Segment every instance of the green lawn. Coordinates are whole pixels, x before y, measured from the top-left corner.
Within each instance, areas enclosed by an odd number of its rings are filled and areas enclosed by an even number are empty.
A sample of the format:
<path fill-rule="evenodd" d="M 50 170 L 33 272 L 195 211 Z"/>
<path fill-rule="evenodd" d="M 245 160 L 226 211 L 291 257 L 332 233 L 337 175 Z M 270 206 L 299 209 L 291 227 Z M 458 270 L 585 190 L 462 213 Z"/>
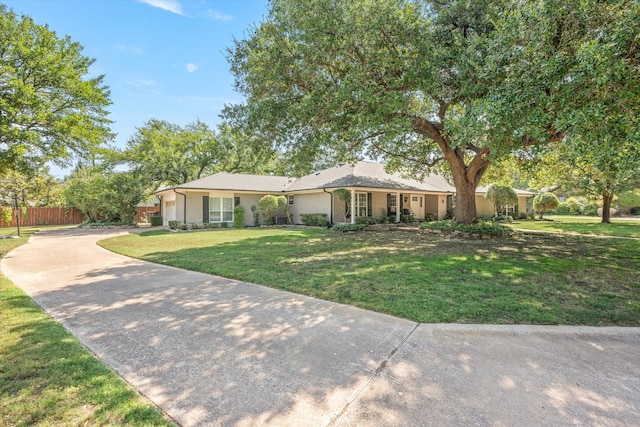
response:
<path fill-rule="evenodd" d="M 0 426 L 102 425 L 147 425 L 160 426 L 173 424 L 164 418 L 160 411 L 137 394 L 125 381 L 96 358 L 59 324 L 44 312 L 23 292 L 0 273 Z M 39 227 L 24 228 L 21 239 L 0 239 L 0 258 L 10 250 L 25 242 Z M 7 229 L 0 229 L 0 233 L 5 235 Z"/>
<path fill-rule="evenodd" d="M 545 220 L 516 220 L 510 224 L 506 224 L 518 229 L 560 232 L 567 232 L 598 235 L 606 235 L 622 237 L 629 237 L 640 238 L 640 220 L 630 220 L 613 218 L 611 224 L 602 224 L 600 217 L 570 216 L 545 216 Z"/>
<path fill-rule="evenodd" d="M 633 240 L 561 235 L 522 235 L 501 239 L 448 239 L 416 231 L 401 231 L 338 233 L 314 229 L 245 229 L 182 233 L 156 231 L 120 237 L 100 242 L 105 248 L 131 256 L 155 262 L 252 282 L 387 313 L 421 322 L 449 322 L 607 325 L 640 325 L 640 242 Z"/>

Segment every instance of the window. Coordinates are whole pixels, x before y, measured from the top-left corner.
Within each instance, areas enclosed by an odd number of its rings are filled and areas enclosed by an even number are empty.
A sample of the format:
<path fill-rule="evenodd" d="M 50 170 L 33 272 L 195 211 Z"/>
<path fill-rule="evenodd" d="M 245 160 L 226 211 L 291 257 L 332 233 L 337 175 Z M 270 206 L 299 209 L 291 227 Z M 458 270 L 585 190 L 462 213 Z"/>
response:
<path fill-rule="evenodd" d="M 288 198 L 288 205 L 290 206 L 294 205 L 294 197 L 293 195 L 289 195 Z"/>
<path fill-rule="evenodd" d="M 356 205 L 355 207 L 356 217 L 366 217 L 368 212 L 367 198 L 367 193 L 356 193 Z"/>
<path fill-rule="evenodd" d="M 512 205 L 506 205 L 505 208 L 505 213 L 506 215 L 517 214 L 519 209 L 518 206 L 518 204 L 514 204 Z"/>
<path fill-rule="evenodd" d="M 233 221 L 233 211 L 234 199 L 229 197 L 209 197 L 209 222 L 228 222 Z"/>
<path fill-rule="evenodd" d="M 390 194 L 389 197 L 389 207 L 391 208 L 395 208 L 397 205 L 397 198 L 396 194 Z M 395 209 L 392 210 L 395 211 Z"/>

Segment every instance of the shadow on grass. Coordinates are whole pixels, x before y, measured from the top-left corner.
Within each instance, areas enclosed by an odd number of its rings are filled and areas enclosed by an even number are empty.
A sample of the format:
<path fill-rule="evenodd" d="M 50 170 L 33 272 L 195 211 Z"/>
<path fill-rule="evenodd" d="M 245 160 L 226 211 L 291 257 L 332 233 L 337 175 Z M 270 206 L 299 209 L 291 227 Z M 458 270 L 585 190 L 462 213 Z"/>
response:
<path fill-rule="evenodd" d="M 381 424 L 410 425 L 445 416 L 443 424 L 460 425 L 482 412 L 482 421 L 493 424 L 523 424 L 544 416 L 544 425 L 565 424 L 595 420 L 638 420 L 636 365 L 629 363 L 638 353 L 633 344 L 622 346 L 614 339 L 536 334 L 532 345 L 524 335 L 511 332 L 493 334 L 464 332 L 457 340 L 450 340 L 456 331 L 443 331 L 410 322 L 232 280 L 144 263 L 108 265 L 61 272 L 57 279 L 63 285 L 47 289 L 48 272 L 42 272 L 42 288 L 34 298 L 139 389 L 185 425 L 329 425 L 337 418 L 336 425 Z M 303 238 L 274 236 L 245 240 L 243 244 L 227 242 L 197 250 L 158 251 L 154 256 L 199 261 L 204 265 L 229 264 L 244 257 L 242 268 L 267 274 L 276 269 L 283 283 L 302 281 L 307 276 L 324 278 L 327 288 L 341 281 L 366 289 L 373 284 L 374 296 L 384 284 L 391 289 L 402 285 L 399 272 L 413 268 L 420 275 L 403 277 L 405 282 L 415 279 L 418 288 L 433 284 L 428 266 L 439 266 L 441 277 L 451 273 L 453 279 L 445 289 L 455 288 L 456 277 L 471 278 L 492 271 L 484 264 L 504 267 L 522 251 L 528 241 L 441 241 L 398 234 L 392 236 L 315 234 Z M 149 243 L 172 248 L 173 236 L 154 236 Z M 537 257 L 535 251 L 527 253 L 532 264 L 541 265 L 550 257 Z M 446 294 L 446 306 L 454 306 L 461 292 Z M 474 286 L 489 289 L 497 277 Z M 363 282 L 356 279 L 370 269 L 374 274 Z M 71 246 L 79 255 L 93 248 Z M 542 247 L 563 247 L 541 240 Z M 504 356 L 518 353 L 505 365 Z M 598 371 L 581 368 L 598 365 Z M 385 274 L 393 280 L 377 280 Z M 67 241 L 60 241 L 61 248 L 69 246 Z M 342 292 L 353 292 L 343 285 Z M 503 413 L 502 402 L 509 402 Z"/>
<path fill-rule="evenodd" d="M 159 263 L 264 285 L 306 295 L 353 305 L 421 322 L 520 323 L 546 324 L 640 325 L 640 287 L 635 279 L 640 267 L 640 248 L 632 242 L 609 242 L 596 239 L 547 236 L 522 236 L 510 239 L 470 240 L 446 240 L 416 233 L 368 233 L 351 234 L 331 233 L 310 236 L 303 234 L 259 237 L 198 247 L 144 253 L 140 258 Z M 164 245 L 172 246 L 169 239 Z"/>
<path fill-rule="evenodd" d="M 98 360 L 67 331 L 42 311 L 30 298 L 14 287 L 8 280 L 0 278 L 0 305 L 4 319 L 2 328 L 3 342 L 0 361 L 0 397 L 5 417 L 18 425 L 29 425 L 57 423 L 66 424 L 89 424 L 172 425 L 165 420 L 157 409 L 149 404 L 140 402 L 138 394 L 105 365 Z"/>

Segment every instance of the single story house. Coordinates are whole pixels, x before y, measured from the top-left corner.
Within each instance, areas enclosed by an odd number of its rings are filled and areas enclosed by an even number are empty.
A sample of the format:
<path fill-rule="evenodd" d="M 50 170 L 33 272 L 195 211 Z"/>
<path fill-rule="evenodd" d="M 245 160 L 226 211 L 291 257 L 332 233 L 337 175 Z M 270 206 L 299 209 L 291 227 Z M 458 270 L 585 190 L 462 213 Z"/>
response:
<path fill-rule="evenodd" d="M 455 203 L 455 189 L 442 176 L 431 174 L 422 181 L 403 178 L 397 173 L 389 174 L 384 169 L 384 165 L 370 162 L 359 162 L 353 165 L 344 165 L 326 169 L 300 178 L 227 173 L 223 172 L 176 186 L 161 188 L 153 194 L 160 199 L 164 226 L 173 220 L 183 223 L 233 222 L 234 206 L 242 205 L 245 210 L 245 226 L 253 226 L 251 206 L 257 206 L 260 199 L 267 194 L 284 195 L 287 199 L 289 216 L 294 224 L 302 224 L 300 215 L 324 213 L 332 223 L 355 222 L 355 218 L 362 216 L 372 217 L 387 216 L 399 221 L 402 214 L 411 214 L 418 220 L 431 219 L 444 219 L 448 211 L 453 210 Z M 486 187 L 478 187 L 476 199 L 478 215 L 489 217 L 494 215 L 494 205 L 483 198 Z M 519 196 L 518 204 L 510 207 L 510 213 L 526 212 L 528 199 L 536 193 L 516 189 Z M 351 194 L 351 202 L 347 204 L 333 192 L 338 189 L 347 189 Z"/>

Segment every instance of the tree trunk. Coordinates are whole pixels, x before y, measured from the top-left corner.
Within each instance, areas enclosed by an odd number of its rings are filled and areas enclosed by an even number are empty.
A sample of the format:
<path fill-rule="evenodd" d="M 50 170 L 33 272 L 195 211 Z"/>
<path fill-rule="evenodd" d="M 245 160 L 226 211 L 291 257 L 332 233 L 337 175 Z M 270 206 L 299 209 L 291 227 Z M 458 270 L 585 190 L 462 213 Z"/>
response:
<path fill-rule="evenodd" d="M 473 183 L 469 183 L 466 179 L 459 185 L 456 179 L 456 198 L 455 205 L 454 220 L 458 223 L 470 224 L 477 221 L 477 213 L 475 193 L 476 187 Z"/>
<path fill-rule="evenodd" d="M 610 212 L 611 204 L 613 197 L 613 195 L 608 193 L 603 193 L 603 202 L 602 215 L 602 219 L 601 223 L 605 223 L 610 224 Z"/>
<path fill-rule="evenodd" d="M 466 148 L 460 147 L 453 147 L 450 141 L 441 131 L 442 126 L 433 125 L 430 121 L 414 116 L 412 125 L 415 132 L 431 139 L 442 149 L 443 158 L 450 166 L 456 190 L 456 197 L 454 217 L 457 223 L 471 224 L 477 221 L 477 213 L 475 192 L 479 182 L 491 163 L 487 158 L 489 154 L 489 147 L 478 148 L 471 144 Z M 442 104 L 439 113 L 441 121 L 444 121 L 444 114 L 446 110 L 446 104 Z M 467 165 L 468 150 L 476 153 Z"/>

